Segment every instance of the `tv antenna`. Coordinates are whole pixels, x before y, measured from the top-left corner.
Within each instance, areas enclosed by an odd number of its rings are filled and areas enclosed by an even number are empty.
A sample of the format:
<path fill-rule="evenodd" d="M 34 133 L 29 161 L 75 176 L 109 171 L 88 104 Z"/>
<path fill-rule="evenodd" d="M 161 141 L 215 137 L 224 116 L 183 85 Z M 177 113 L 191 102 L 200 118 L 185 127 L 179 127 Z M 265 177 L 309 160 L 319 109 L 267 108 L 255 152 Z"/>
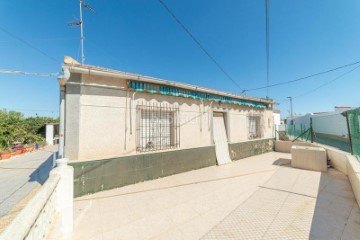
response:
<path fill-rule="evenodd" d="M 86 3 L 82 0 L 79 0 L 80 16 L 80 21 L 74 21 L 67 24 L 70 26 L 75 27 L 80 26 L 80 32 L 81 50 L 81 61 L 83 65 L 85 61 L 84 48 L 84 38 L 83 23 L 82 8 L 88 9 L 89 10 L 94 13 L 96 13 L 95 9 L 91 7 L 92 6 Z"/>

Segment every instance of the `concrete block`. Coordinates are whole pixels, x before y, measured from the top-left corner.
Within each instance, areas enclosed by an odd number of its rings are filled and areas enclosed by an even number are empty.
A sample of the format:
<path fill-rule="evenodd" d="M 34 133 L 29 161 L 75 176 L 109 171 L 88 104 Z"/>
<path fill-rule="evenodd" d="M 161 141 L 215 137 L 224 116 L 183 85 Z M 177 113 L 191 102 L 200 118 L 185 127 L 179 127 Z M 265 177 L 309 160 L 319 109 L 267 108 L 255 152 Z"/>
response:
<path fill-rule="evenodd" d="M 297 146 L 292 146 L 291 149 L 292 158 L 291 162 L 291 166 L 295 168 L 299 168 L 303 169 L 316 171 L 327 172 L 327 159 L 326 152 L 324 148 L 317 147 Z"/>

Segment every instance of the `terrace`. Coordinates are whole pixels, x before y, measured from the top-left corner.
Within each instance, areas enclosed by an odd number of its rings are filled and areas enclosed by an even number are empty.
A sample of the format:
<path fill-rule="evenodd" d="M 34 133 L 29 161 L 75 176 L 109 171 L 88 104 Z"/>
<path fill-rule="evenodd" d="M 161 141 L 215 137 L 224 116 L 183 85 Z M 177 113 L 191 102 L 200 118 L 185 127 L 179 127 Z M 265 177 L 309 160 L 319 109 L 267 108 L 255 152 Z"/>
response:
<path fill-rule="evenodd" d="M 264 154 L 239 160 L 226 165 L 214 166 L 127 186 L 74 199 L 74 228 L 73 239 L 259 239 L 356 239 L 360 234 L 360 210 L 347 175 L 331 167 L 327 173 L 292 168 L 289 163 L 292 156 L 288 153 L 270 152 Z M 50 238 L 57 239 L 58 235 L 53 231 Z M 339 162 L 334 161 L 337 168 L 341 170 Z M 332 158 L 335 153 L 330 153 Z"/>

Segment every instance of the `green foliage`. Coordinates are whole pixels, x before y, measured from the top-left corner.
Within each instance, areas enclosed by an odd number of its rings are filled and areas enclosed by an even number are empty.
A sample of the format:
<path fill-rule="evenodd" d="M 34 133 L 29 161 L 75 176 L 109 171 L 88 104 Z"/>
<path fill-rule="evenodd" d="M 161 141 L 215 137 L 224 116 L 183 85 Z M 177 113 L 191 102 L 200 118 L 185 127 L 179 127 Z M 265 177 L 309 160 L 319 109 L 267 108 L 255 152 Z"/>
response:
<path fill-rule="evenodd" d="M 18 143 L 26 144 L 37 143 L 44 143 L 45 139 L 41 136 L 45 134 L 45 125 L 48 123 L 58 123 L 60 119 L 56 119 L 47 117 L 33 117 L 25 118 L 23 114 L 19 112 L 14 111 L 0 110 L 0 151 L 9 150 L 13 144 Z"/>

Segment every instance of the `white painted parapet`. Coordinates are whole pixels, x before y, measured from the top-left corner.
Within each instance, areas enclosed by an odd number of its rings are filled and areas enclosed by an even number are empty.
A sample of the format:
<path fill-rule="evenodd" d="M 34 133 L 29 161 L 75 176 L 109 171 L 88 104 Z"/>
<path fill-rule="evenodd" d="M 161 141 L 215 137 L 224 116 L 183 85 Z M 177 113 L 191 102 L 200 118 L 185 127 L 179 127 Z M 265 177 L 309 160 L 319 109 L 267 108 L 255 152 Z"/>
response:
<path fill-rule="evenodd" d="M 350 155 L 347 155 L 347 174 L 350 182 L 352 186 L 353 191 L 356 199 L 359 206 L 360 208 L 360 163 L 358 159 L 354 156 Z"/>
<path fill-rule="evenodd" d="M 67 236 L 71 234 L 73 230 L 73 187 L 74 171 L 73 167 L 67 165 L 69 160 L 66 158 L 56 160 L 57 167 L 51 172 L 51 175 L 60 175 L 60 180 L 58 184 L 57 190 L 57 194 L 55 206 L 56 210 L 60 216 L 60 231 L 63 236 Z"/>
<path fill-rule="evenodd" d="M 57 162 L 57 167 L 53 170 L 51 172 L 48 179 L 36 194 L 19 213 L 0 235 L 0 240 L 24 240 L 22 239 L 34 240 L 47 239 L 49 233 L 54 224 L 57 217 L 60 219 L 60 224 L 55 226 L 60 228 L 59 231 L 62 236 L 69 236 L 73 229 L 73 168 L 67 165 L 67 159 L 59 159 Z"/>

